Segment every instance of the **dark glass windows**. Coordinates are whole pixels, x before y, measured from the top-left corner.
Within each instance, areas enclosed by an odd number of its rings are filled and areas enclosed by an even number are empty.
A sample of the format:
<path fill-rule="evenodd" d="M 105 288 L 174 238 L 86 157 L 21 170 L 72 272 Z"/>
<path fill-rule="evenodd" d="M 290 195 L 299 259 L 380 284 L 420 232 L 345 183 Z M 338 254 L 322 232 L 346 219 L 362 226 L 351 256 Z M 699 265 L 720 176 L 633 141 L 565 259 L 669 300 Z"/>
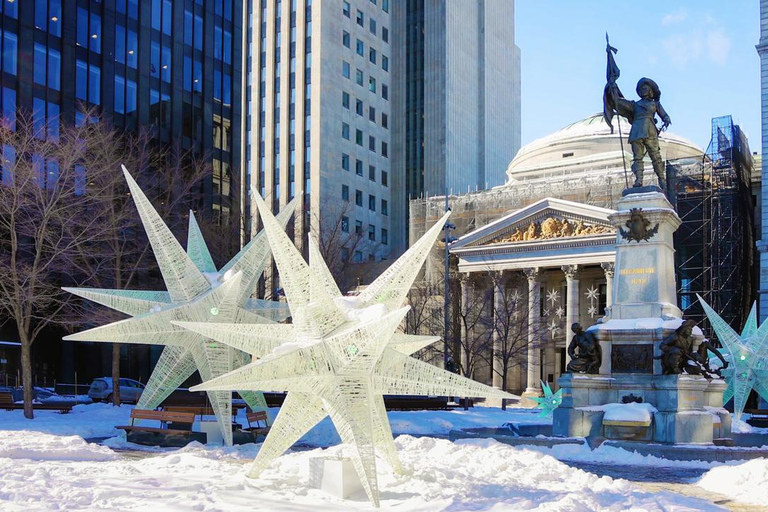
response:
<path fill-rule="evenodd" d="M 137 67 L 138 59 L 138 40 L 136 31 L 128 29 L 122 24 L 115 25 L 115 60 L 120 63 L 125 64 L 134 69 Z"/>
<path fill-rule="evenodd" d="M 61 0 L 35 0 L 35 7 L 34 20 L 35 28 L 40 30 L 47 31 L 52 35 L 59 37 L 61 36 Z"/>
<path fill-rule="evenodd" d="M 2 62 L 0 62 L 1 67 L 4 73 L 8 73 L 12 75 L 17 75 L 17 53 L 18 39 L 16 34 L 7 30 L 4 31 L 0 30 L 2 37 Z"/>

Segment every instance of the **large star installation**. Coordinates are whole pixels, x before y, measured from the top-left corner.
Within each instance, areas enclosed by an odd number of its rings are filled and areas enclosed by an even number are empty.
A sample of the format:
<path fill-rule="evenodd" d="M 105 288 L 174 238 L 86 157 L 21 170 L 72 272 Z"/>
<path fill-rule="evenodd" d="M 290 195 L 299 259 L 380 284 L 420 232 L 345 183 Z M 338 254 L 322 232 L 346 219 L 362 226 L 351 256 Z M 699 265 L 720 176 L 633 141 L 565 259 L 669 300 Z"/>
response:
<path fill-rule="evenodd" d="M 242 322 L 269 324 L 284 318 L 287 312 L 278 302 L 250 299 L 271 253 L 264 232 L 260 233 L 218 272 L 194 216 L 190 211 L 187 251 L 183 249 L 124 166 L 123 171 L 155 255 L 168 291 L 150 291 L 64 288 L 72 293 L 132 316 L 128 319 L 67 336 L 64 340 L 79 341 L 122 342 L 165 346 L 136 407 L 142 409 L 154 409 L 174 390 L 197 370 L 204 381 L 223 375 L 251 361 L 248 354 L 171 324 L 171 321 Z M 208 396 L 226 444 L 232 445 L 231 410 L 231 391 L 209 391 Z M 252 408 L 267 408 L 262 394 L 253 390 L 239 393 Z M 292 202 L 278 215 L 277 225 L 283 230 L 298 203 Z M 267 346 L 266 353 L 274 347 Z M 257 356 L 264 354 L 250 352 Z"/>
<path fill-rule="evenodd" d="M 254 194 L 292 315 L 293 324 L 265 325 L 186 323 L 178 324 L 251 354 L 263 354 L 280 342 L 272 353 L 240 369 L 192 388 L 198 390 L 258 389 L 277 392 L 288 391 L 287 397 L 249 473 L 254 478 L 328 414 L 344 443 L 355 447 L 352 462 L 370 500 L 378 507 L 379 501 L 374 450 L 378 449 L 396 472 L 401 470 L 383 400 L 385 394 L 405 395 L 409 394 L 516 398 L 511 395 L 441 369 L 413 358 L 409 354 L 439 339 L 435 337 L 398 334 L 397 329 L 409 309 L 404 305 L 407 293 L 447 219 L 448 213 L 401 257 L 357 297 L 342 297 L 314 243 L 310 238 L 310 264 L 306 263 L 258 194 Z"/>
<path fill-rule="evenodd" d="M 759 393 L 764 399 L 768 400 L 768 321 L 764 321 L 758 328 L 757 323 L 756 304 L 754 304 L 740 335 L 733 330 L 701 297 L 697 295 L 710 322 L 717 335 L 719 340 L 727 352 L 724 356 L 729 363 L 729 367 L 720 371 L 728 385 L 723 397 L 724 403 L 733 398 L 735 417 L 740 418 L 752 389 Z"/>

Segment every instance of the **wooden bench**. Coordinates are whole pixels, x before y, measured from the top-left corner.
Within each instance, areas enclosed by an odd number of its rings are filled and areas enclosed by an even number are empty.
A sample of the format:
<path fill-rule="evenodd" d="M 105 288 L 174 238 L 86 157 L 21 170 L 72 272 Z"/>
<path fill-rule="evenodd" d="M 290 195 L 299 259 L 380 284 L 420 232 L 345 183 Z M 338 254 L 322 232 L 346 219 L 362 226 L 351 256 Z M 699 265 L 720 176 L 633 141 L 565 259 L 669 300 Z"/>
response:
<path fill-rule="evenodd" d="M 247 412 L 246 417 L 249 427 L 240 429 L 235 432 L 234 439 L 235 444 L 240 444 L 263 441 L 263 437 L 269 433 L 270 429 L 268 422 L 268 417 L 266 411 Z"/>
<path fill-rule="evenodd" d="M 163 411 L 172 412 L 181 412 L 192 413 L 202 419 L 203 416 L 211 416 L 215 414 L 210 404 L 204 405 L 161 405 Z M 231 408 L 233 419 L 238 415 L 238 411 L 248 407 L 244 404 L 237 404 L 233 403 Z"/>
<path fill-rule="evenodd" d="M 131 426 L 118 426 L 117 429 L 124 430 L 128 441 L 138 444 L 157 446 L 172 446 L 176 447 L 185 446 L 190 442 L 195 441 L 207 443 L 207 435 L 203 432 L 192 432 L 192 425 L 195 420 L 195 412 L 180 412 L 134 409 L 130 413 Z M 160 422 L 160 427 L 149 427 L 135 424 L 136 420 L 152 420 Z"/>
<path fill-rule="evenodd" d="M 23 404 L 18 404 L 14 402 L 12 393 L 6 392 L 0 392 L 0 409 L 4 409 L 8 411 L 15 410 L 23 410 L 24 406 Z M 56 410 L 63 414 L 70 412 L 72 408 L 72 405 L 66 404 L 33 404 L 33 410 Z"/>
<path fill-rule="evenodd" d="M 764 428 L 768 427 L 768 410 L 760 409 L 745 409 L 744 412 L 752 415 L 753 416 L 745 421 L 749 424 L 754 427 L 760 428 Z"/>

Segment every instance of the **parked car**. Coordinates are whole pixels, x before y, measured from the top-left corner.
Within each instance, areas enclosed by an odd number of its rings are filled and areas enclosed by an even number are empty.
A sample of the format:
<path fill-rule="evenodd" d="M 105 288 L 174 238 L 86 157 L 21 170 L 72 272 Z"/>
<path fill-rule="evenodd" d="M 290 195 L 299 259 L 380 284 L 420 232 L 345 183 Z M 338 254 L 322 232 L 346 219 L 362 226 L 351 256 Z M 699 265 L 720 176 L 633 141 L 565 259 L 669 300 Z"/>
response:
<path fill-rule="evenodd" d="M 103 401 L 110 402 L 113 400 L 112 377 L 94 378 L 87 395 L 95 402 Z M 119 378 L 120 388 L 120 396 L 121 402 L 130 402 L 137 403 L 144 389 L 145 385 L 138 381 L 131 379 Z"/>

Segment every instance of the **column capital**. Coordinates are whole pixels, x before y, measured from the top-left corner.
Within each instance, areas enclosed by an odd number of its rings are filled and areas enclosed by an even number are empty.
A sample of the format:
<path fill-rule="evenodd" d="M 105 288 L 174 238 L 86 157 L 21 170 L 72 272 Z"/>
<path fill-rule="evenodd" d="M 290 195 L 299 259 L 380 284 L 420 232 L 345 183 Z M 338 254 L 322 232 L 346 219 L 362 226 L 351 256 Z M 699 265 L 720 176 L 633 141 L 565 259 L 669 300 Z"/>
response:
<path fill-rule="evenodd" d="M 523 268 L 523 272 L 526 277 L 530 282 L 534 282 L 538 280 L 541 274 L 539 267 L 531 267 L 529 268 Z"/>
<path fill-rule="evenodd" d="M 580 270 L 578 265 L 562 265 L 561 268 L 565 275 L 567 280 L 571 280 L 578 279 L 579 275 L 579 270 Z"/>
<path fill-rule="evenodd" d="M 615 265 L 614 262 L 604 262 L 600 264 L 606 276 L 611 277 L 613 277 L 615 269 Z"/>

